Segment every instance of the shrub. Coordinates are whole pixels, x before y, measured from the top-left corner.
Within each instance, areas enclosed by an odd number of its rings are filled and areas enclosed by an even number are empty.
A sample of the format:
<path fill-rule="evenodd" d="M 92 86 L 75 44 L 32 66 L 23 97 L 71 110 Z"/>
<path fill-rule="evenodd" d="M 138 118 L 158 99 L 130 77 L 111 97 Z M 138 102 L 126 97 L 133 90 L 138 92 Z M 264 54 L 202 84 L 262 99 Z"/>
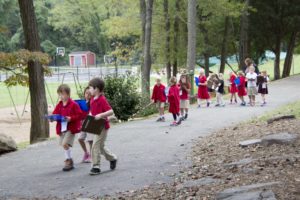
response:
<path fill-rule="evenodd" d="M 117 77 L 113 76 L 109 76 L 105 77 L 105 94 L 112 107 L 114 111 L 115 115 L 119 120 L 126 121 L 135 113 L 139 110 L 139 106 L 141 101 L 141 97 L 139 93 L 137 91 L 137 83 L 138 79 L 134 76 L 133 76 L 128 73 L 129 74 L 123 75 L 121 75 Z"/>

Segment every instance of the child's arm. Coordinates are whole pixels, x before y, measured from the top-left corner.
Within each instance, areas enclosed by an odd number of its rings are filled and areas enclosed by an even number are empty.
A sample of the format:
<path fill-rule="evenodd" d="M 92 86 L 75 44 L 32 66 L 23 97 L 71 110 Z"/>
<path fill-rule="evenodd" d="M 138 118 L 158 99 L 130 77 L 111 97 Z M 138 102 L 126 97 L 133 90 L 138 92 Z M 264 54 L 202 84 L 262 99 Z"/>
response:
<path fill-rule="evenodd" d="M 103 113 L 97 114 L 95 117 L 96 120 L 103 119 L 107 118 L 108 117 L 113 115 L 114 113 L 115 112 L 111 109 Z"/>
<path fill-rule="evenodd" d="M 74 106 L 70 115 L 71 116 L 66 116 L 68 122 L 80 120 L 82 120 L 82 112 L 78 104 L 74 104 Z"/>

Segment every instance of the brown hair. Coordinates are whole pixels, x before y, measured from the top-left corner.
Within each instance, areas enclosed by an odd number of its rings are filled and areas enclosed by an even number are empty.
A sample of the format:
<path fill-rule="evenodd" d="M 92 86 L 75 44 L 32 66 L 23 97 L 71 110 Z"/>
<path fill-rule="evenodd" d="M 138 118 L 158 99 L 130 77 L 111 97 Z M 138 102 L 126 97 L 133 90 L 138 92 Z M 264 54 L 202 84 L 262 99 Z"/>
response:
<path fill-rule="evenodd" d="M 62 84 L 58 87 L 57 92 L 57 93 L 61 93 L 65 92 L 66 94 L 70 96 L 71 89 L 70 88 L 67 84 Z"/>
<path fill-rule="evenodd" d="M 246 65 L 249 66 L 253 64 L 253 63 L 252 59 L 248 58 L 246 58 L 245 61 Z"/>
<path fill-rule="evenodd" d="M 176 76 L 175 78 L 174 76 L 170 78 L 169 82 L 173 84 L 176 84 L 177 82 Z"/>
<path fill-rule="evenodd" d="M 104 91 L 105 83 L 103 79 L 99 78 L 93 78 L 93 79 L 89 81 L 89 86 L 93 87 L 94 89 L 98 88 L 99 90 L 99 92 L 103 92 Z"/>
<path fill-rule="evenodd" d="M 244 73 L 242 71 L 238 71 L 238 75 L 240 76 L 244 76 Z"/>

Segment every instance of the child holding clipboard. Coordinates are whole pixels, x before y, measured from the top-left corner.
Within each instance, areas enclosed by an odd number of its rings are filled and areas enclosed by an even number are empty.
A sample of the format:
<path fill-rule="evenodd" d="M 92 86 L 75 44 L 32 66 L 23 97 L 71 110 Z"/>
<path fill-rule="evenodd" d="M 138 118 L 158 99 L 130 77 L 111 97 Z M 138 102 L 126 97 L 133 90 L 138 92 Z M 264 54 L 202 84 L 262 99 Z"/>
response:
<path fill-rule="evenodd" d="M 117 156 L 112 153 L 105 147 L 105 143 L 110 126 L 109 122 L 108 117 L 113 115 L 114 113 L 111 107 L 106 99 L 104 95 L 104 90 L 105 84 L 103 80 L 99 78 L 93 78 L 89 83 L 89 90 L 92 96 L 90 103 L 90 113 L 94 118 L 96 120 L 105 119 L 104 126 L 100 135 L 94 135 L 91 155 L 92 157 L 92 167 L 90 171 L 90 175 L 96 175 L 100 174 L 101 154 L 105 156 L 106 160 L 110 161 L 110 169 L 113 170 L 116 168 L 117 162 Z"/>

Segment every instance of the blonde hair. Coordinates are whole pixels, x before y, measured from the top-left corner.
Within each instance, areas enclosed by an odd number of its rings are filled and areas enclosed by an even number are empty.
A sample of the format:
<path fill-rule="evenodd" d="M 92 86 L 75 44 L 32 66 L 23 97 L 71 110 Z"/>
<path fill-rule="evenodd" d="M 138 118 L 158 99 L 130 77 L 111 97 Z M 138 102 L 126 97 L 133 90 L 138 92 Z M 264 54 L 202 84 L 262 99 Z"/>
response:
<path fill-rule="evenodd" d="M 238 71 L 238 75 L 240 76 L 244 76 L 244 75 L 243 71 Z"/>
<path fill-rule="evenodd" d="M 200 68 L 200 74 L 205 74 L 205 70 L 202 68 Z"/>
<path fill-rule="evenodd" d="M 252 64 L 249 68 L 249 70 L 255 71 L 255 68 Z"/>

